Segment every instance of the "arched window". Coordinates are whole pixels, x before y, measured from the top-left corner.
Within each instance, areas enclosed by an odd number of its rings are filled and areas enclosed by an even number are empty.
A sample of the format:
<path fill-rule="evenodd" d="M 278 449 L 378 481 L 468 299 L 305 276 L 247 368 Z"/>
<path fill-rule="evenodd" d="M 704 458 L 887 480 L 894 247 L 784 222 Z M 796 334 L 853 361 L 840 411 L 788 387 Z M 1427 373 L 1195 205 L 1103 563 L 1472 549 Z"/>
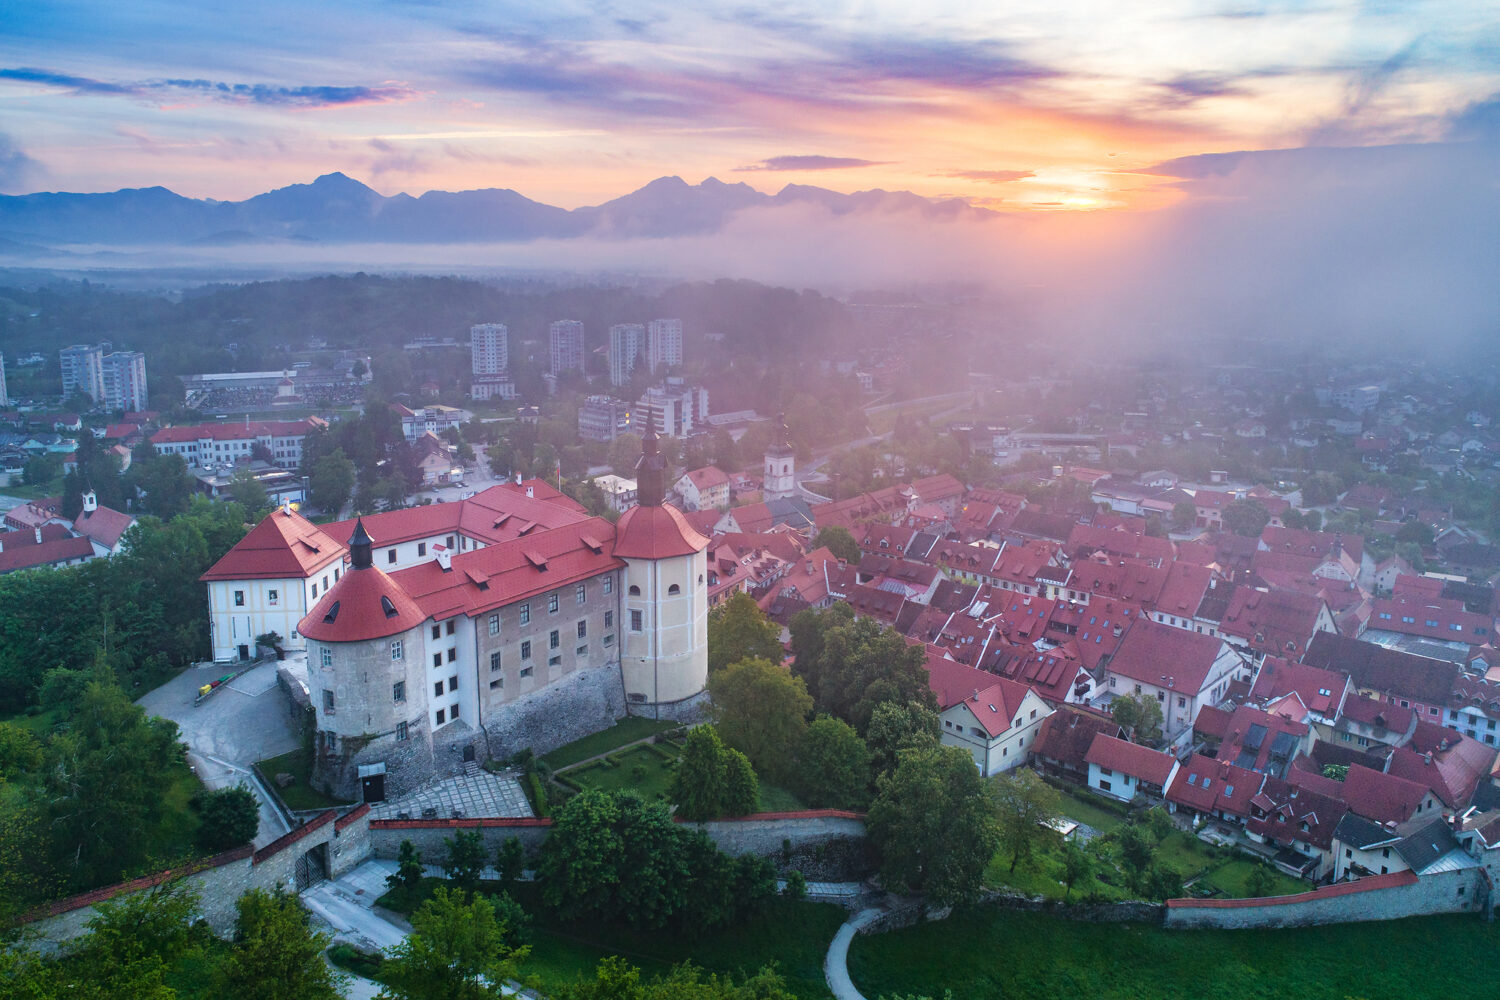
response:
<path fill-rule="evenodd" d="M 678 584 L 673 584 L 669 586 L 668 591 L 669 596 L 672 595 L 676 595 L 680 594 L 680 588 Z"/>
<path fill-rule="evenodd" d="M 628 596 L 640 596 L 641 591 L 638 585 L 631 585 L 628 589 Z"/>

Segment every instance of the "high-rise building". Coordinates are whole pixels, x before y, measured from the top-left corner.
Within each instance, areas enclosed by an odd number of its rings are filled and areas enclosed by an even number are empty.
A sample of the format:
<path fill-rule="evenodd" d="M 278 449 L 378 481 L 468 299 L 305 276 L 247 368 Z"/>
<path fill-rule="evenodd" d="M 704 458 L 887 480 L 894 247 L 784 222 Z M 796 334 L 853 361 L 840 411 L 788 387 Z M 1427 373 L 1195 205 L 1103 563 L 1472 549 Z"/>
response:
<path fill-rule="evenodd" d="M 485 323 L 472 326 L 471 331 L 472 374 L 480 376 L 500 375 L 508 370 L 508 332 L 505 324 Z"/>
<path fill-rule="evenodd" d="M 582 371 L 585 367 L 584 327 L 581 321 L 573 320 L 559 320 L 551 323 L 549 330 L 550 362 L 549 372 L 554 375 L 560 375 L 570 371 Z"/>
<path fill-rule="evenodd" d="M 4 355 L 0 352 L 0 407 L 5 407 L 9 405 L 8 395 L 5 378 L 4 363 Z"/>
<path fill-rule="evenodd" d="M 578 412 L 578 431 L 580 438 L 590 441 L 612 442 L 620 435 L 632 431 L 632 404 L 606 395 L 593 395 L 586 397 Z"/>
<path fill-rule="evenodd" d="M 637 416 L 634 424 L 641 433 L 648 422 L 660 436 L 685 437 L 692 433 L 695 428 L 704 425 L 709 415 L 708 392 L 703 387 L 686 385 L 683 379 L 674 377 L 648 389 L 636 404 Z"/>
<path fill-rule="evenodd" d="M 680 319 L 657 319 L 651 321 L 648 327 L 647 352 L 647 361 L 653 374 L 657 373 L 659 369 L 670 369 L 680 367 L 683 361 L 682 340 L 682 324 Z"/>
<path fill-rule="evenodd" d="M 108 410 L 140 411 L 147 409 L 147 379 L 144 353 L 133 351 L 119 351 L 103 355 L 102 361 L 102 375 L 104 403 Z"/>
<path fill-rule="evenodd" d="M 97 403 L 104 401 L 103 368 L 103 356 L 106 349 L 105 345 L 86 345 L 78 344 L 62 349 L 59 353 L 61 365 L 63 395 L 65 399 L 81 392 Z"/>
<path fill-rule="evenodd" d="M 641 324 L 617 324 L 610 327 L 610 338 L 609 355 L 611 383 L 617 386 L 627 384 L 646 348 L 646 328 Z"/>

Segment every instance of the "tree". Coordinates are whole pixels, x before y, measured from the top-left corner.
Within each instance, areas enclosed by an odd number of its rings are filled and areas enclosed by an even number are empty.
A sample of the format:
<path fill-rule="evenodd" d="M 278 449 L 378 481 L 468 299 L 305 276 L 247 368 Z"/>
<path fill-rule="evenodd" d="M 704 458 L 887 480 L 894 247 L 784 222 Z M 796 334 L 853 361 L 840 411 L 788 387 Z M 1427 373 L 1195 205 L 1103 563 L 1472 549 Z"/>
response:
<path fill-rule="evenodd" d="M 1137 825 L 1129 825 L 1119 829 L 1114 838 L 1118 848 L 1121 867 L 1134 884 L 1144 887 L 1154 855 L 1154 843 L 1143 828 Z"/>
<path fill-rule="evenodd" d="M 1305 506 L 1320 506 L 1332 503 L 1344 492 L 1344 485 L 1342 480 L 1334 474 L 1320 472 L 1310 476 L 1301 484 L 1302 501 Z"/>
<path fill-rule="evenodd" d="M 824 715 L 815 720 L 807 729 L 798 758 L 796 770 L 801 782 L 800 791 L 811 806 L 843 809 L 861 809 L 869 802 L 870 768 L 871 754 L 867 745 L 847 722 Z"/>
<path fill-rule="evenodd" d="M 497 852 L 496 869 L 502 884 L 509 890 L 519 881 L 524 873 L 526 861 L 526 852 L 518 837 L 511 836 L 503 842 Z"/>
<path fill-rule="evenodd" d="M 386 878 L 386 884 L 390 890 L 402 889 L 409 894 L 418 890 L 424 876 L 424 870 L 421 855 L 410 840 L 402 839 L 398 851 L 398 867 L 396 872 L 389 874 Z"/>
<path fill-rule="evenodd" d="M 301 1000 L 340 1000 L 347 979 L 323 960 L 323 953 L 330 943 L 330 936 L 311 929 L 309 917 L 296 896 L 279 888 L 274 891 L 253 889 L 241 896 L 236 904 L 237 914 L 234 943 L 219 972 L 219 995 L 234 1000 L 280 1000 L 291 997 Z"/>
<path fill-rule="evenodd" d="M 1342 782 L 1347 779 L 1349 768 L 1349 764 L 1325 764 L 1321 770 L 1322 776 L 1329 779 Z"/>
<path fill-rule="evenodd" d="M 807 881 L 799 869 L 793 869 L 788 872 L 785 880 L 786 884 L 782 894 L 788 898 L 799 900 L 805 898 L 807 891 Z"/>
<path fill-rule="evenodd" d="M 709 612 L 708 626 L 709 670 L 712 675 L 730 664 L 757 657 L 779 664 L 784 657 L 779 626 L 769 620 L 749 595 L 738 590 Z"/>
<path fill-rule="evenodd" d="M 351 498 L 355 484 L 355 466 L 340 448 L 328 453 L 309 466 L 309 488 L 313 505 L 336 518 Z"/>
<path fill-rule="evenodd" d="M 738 750 L 725 747 L 726 771 L 724 814 L 730 816 L 746 816 L 759 810 L 759 781 L 747 756 Z"/>
<path fill-rule="evenodd" d="M 925 652 L 921 646 L 909 644 L 904 636 L 869 617 L 856 619 L 849 605 L 840 602 L 825 610 L 806 610 L 796 616 L 791 625 L 794 671 L 805 680 L 817 710 L 845 720 L 862 734 L 866 732 L 874 708 L 882 702 L 917 703 L 936 708 L 925 665 Z"/>
<path fill-rule="evenodd" d="M 1161 738 L 1161 727 L 1164 721 L 1161 706 L 1155 699 L 1144 695 L 1127 694 L 1114 699 L 1110 706 L 1115 722 L 1129 732 L 1134 741 L 1145 744 L 1153 743 Z"/>
<path fill-rule="evenodd" d="M 617 955 L 600 960 L 592 980 L 579 980 L 571 984 L 549 987 L 549 995 L 555 1000 L 796 1000 L 795 996 L 787 991 L 784 980 L 772 966 L 763 967 L 756 974 L 741 981 L 710 975 L 705 978 L 701 970 L 687 962 L 675 967 L 663 978 L 643 982 L 640 970 Z"/>
<path fill-rule="evenodd" d="M 1270 514 L 1265 505 L 1253 498 L 1246 497 L 1234 501 L 1225 508 L 1222 515 L 1222 522 L 1225 529 L 1242 537 L 1259 537 L 1270 520 Z"/>
<path fill-rule="evenodd" d="M 259 825 L 259 804 L 255 795 L 242 784 L 213 791 L 201 791 L 192 798 L 191 805 L 200 820 L 196 838 L 199 846 L 206 851 L 215 853 L 252 842 L 257 834 Z"/>
<path fill-rule="evenodd" d="M 726 767 L 723 744 L 713 726 L 699 726 L 689 733 L 672 779 L 669 796 L 676 805 L 676 816 L 695 823 L 722 816 L 726 782 Z"/>
<path fill-rule="evenodd" d="M 785 782 L 793 775 L 792 766 L 806 729 L 806 718 L 814 705 L 803 681 L 781 666 L 764 659 L 748 659 L 733 663 L 708 679 L 719 736 L 727 745 L 744 753 L 758 772 L 774 782 Z"/>
<path fill-rule="evenodd" d="M 857 542 L 850 531 L 841 525 L 830 525 L 819 531 L 814 544 L 818 547 L 827 547 L 836 558 L 850 564 L 856 564 L 860 561 L 861 553 Z"/>
<path fill-rule="evenodd" d="M 1037 845 L 1055 832 L 1048 826 L 1061 816 L 1061 795 L 1029 768 L 1021 767 L 999 777 L 995 783 L 996 812 L 1000 841 L 1012 855 L 1009 871 L 1014 872 L 1020 861 L 1030 857 Z"/>
<path fill-rule="evenodd" d="M 1151 864 L 1143 880 L 1143 890 L 1148 897 L 1155 900 L 1165 900 L 1180 897 L 1183 891 L 1181 874 L 1173 868 L 1164 864 Z"/>
<path fill-rule="evenodd" d="M 1191 530 L 1196 522 L 1196 508 L 1194 504 L 1188 501 L 1180 501 L 1173 506 L 1171 516 L 1171 527 L 1173 531 L 1184 532 Z"/>
<path fill-rule="evenodd" d="M 1268 866 L 1259 863 L 1251 871 L 1245 880 L 1245 887 L 1249 896 L 1258 898 L 1268 896 L 1275 890 L 1275 877 Z"/>
<path fill-rule="evenodd" d="M 906 751 L 893 773 L 880 777 L 877 795 L 866 816 L 869 836 L 881 855 L 881 877 L 887 888 L 899 893 L 924 894 L 937 906 L 971 897 L 980 885 L 984 868 L 994 854 L 999 842 L 992 798 L 967 752 L 958 748 L 940 746 Z"/>
<path fill-rule="evenodd" d="M 1318 531 L 1322 526 L 1322 513 L 1317 510 L 1308 510 L 1303 513 L 1303 527 L 1307 530 Z"/>
<path fill-rule="evenodd" d="M 1077 884 L 1085 881 L 1093 874 L 1093 859 L 1071 838 L 1063 843 L 1063 876 L 1061 880 L 1065 886 L 1065 903 L 1071 895 L 1071 889 Z"/>
<path fill-rule="evenodd" d="M 900 751 L 916 748 L 936 746 L 941 735 L 939 715 L 924 705 L 883 702 L 874 709 L 866 736 L 867 744 L 871 752 L 871 767 L 876 778 L 895 769 Z"/>
<path fill-rule="evenodd" d="M 480 1000 L 504 997 L 504 983 L 515 976 L 530 948 L 512 946 L 507 939 L 509 929 L 488 898 L 438 887 L 431 898 L 411 916 L 413 931 L 402 943 L 389 950 L 381 969 L 385 987 L 378 995 L 379 1000 L 428 1000 L 439 997 L 449 1000 Z"/>
<path fill-rule="evenodd" d="M 244 508 L 247 520 L 253 522 L 258 522 L 263 514 L 271 506 L 264 488 L 257 480 L 253 472 L 247 467 L 236 468 L 230 483 L 227 496 L 232 501 L 239 504 Z"/>
<path fill-rule="evenodd" d="M 487 859 L 487 853 L 479 830 L 459 830 L 453 838 L 446 839 L 447 856 L 444 866 L 445 875 L 459 888 L 472 893 L 478 886 L 481 872 Z"/>
<path fill-rule="evenodd" d="M 1434 533 L 1431 526 L 1420 521 L 1413 520 L 1403 523 L 1394 536 L 1396 541 L 1415 544 L 1420 548 L 1430 547 L 1434 541 Z"/>
<path fill-rule="evenodd" d="M 52 980 L 51 991 L 39 990 L 39 996 L 87 1000 L 123 997 L 132 1000 L 172 1000 L 176 993 L 162 982 L 165 972 L 190 950 L 195 943 L 191 924 L 198 897 L 177 880 L 141 892 L 133 893 L 97 904 L 95 916 L 87 922 L 89 933 L 74 945 L 65 961 L 51 964 L 43 978 Z M 1 974 L 0 981 L 11 981 Z"/>

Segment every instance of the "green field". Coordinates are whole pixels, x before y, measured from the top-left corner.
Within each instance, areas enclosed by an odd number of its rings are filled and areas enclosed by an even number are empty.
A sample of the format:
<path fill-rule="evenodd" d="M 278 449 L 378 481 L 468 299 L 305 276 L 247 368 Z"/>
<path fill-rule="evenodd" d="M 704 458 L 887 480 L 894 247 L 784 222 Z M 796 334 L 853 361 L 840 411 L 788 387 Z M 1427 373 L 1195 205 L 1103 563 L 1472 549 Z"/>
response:
<path fill-rule="evenodd" d="M 256 766 L 267 786 L 279 797 L 286 808 L 293 811 L 332 808 L 351 804 L 329 797 L 310 785 L 311 761 L 308 751 L 303 747 L 281 755 L 258 762 Z M 295 777 L 295 781 L 285 788 L 278 787 L 275 780 L 276 775 L 283 772 L 290 773 Z"/>
<path fill-rule="evenodd" d="M 1139 924 L 1094 924 L 991 908 L 960 909 L 949 919 L 886 934 L 855 937 L 849 965 L 854 984 L 869 998 L 911 994 L 941 997 L 947 989 L 955 1000 L 999 1000 L 1003 998 L 1075 998 L 1079 1000 L 1243 1000 L 1404 1000 L 1411 997 L 1440 997 L 1450 1000 L 1490 1000 L 1500 973 L 1500 929 L 1468 915 L 1282 930 L 1175 931 Z"/>
<path fill-rule="evenodd" d="M 669 744 L 633 746 L 590 764 L 566 771 L 567 779 L 580 785 L 610 792 L 633 790 L 647 800 L 667 798 L 678 750 Z"/>
<path fill-rule="evenodd" d="M 542 762 L 555 771 L 564 769 L 587 759 L 611 752 L 621 747 L 677 726 L 675 722 L 653 720 L 633 716 L 623 719 L 610 728 L 593 734 L 559 748 L 541 757 Z"/>

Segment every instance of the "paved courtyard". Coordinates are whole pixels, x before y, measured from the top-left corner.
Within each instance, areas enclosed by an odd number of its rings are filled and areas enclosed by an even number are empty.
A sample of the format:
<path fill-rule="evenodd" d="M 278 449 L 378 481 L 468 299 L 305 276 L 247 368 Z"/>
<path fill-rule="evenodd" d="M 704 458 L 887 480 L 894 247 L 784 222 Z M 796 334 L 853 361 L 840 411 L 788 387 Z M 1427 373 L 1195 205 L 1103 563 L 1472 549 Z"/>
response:
<path fill-rule="evenodd" d="M 471 773 L 427 785 L 406 796 L 372 806 L 371 819 L 385 819 L 410 818 L 531 818 L 533 813 L 520 783 L 508 773 L 494 774 L 478 769 Z"/>

